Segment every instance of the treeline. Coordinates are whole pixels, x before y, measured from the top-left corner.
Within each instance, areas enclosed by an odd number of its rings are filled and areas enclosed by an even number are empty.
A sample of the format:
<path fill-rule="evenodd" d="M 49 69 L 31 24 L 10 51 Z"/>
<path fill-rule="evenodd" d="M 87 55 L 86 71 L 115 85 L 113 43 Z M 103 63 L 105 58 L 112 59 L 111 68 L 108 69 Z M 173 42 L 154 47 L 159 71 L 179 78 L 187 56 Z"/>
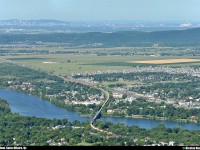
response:
<path fill-rule="evenodd" d="M 125 145 L 129 146 L 132 145 L 150 145 L 154 143 L 165 142 L 169 143 L 167 142 L 173 141 L 177 143 L 177 145 L 181 144 L 186 145 L 191 145 L 195 144 L 199 145 L 200 144 L 198 139 L 196 139 L 199 135 L 200 131 L 198 130 L 189 131 L 179 127 L 171 128 L 167 128 L 163 125 L 162 124 L 153 128 L 148 130 L 146 129 L 140 128 L 136 126 L 131 126 L 129 127 L 124 125 L 123 123 L 113 124 L 110 122 L 103 122 L 97 121 L 94 126 L 97 126 L 102 129 L 107 130 L 117 135 L 122 135 L 118 137 L 120 138 L 109 138 L 107 143 L 105 144 L 108 146 L 112 145 L 116 146 Z"/>
<path fill-rule="evenodd" d="M 124 32 L 104 33 L 96 32 L 80 33 L 76 33 L 66 34 L 62 33 L 44 34 L 1 34 L 0 37 L 0 43 L 4 44 L 11 43 L 16 43 L 20 42 L 27 43 L 38 42 L 36 41 L 47 42 L 68 43 L 68 45 L 75 46 L 81 45 L 90 46 L 96 46 L 95 43 L 99 43 L 103 44 L 103 47 L 134 46 L 153 46 L 154 44 L 158 44 L 161 46 L 199 46 L 200 29 L 198 28 L 194 28 L 196 29 L 180 30 L 168 31 L 146 32 L 142 32 L 128 31 Z"/>
<path fill-rule="evenodd" d="M 22 116 L 8 112 L 9 108 L 7 102 L 1 99 L 0 100 L 0 109 L 0 118 L 0 146 L 47 146 L 51 145 L 66 146 L 74 146 L 78 145 L 85 144 L 96 146 L 98 145 L 103 146 L 130 146 L 150 144 L 162 142 L 167 142 L 174 141 L 178 146 L 181 142 L 184 145 L 189 145 L 193 144 L 200 145 L 199 137 L 200 131 L 196 130 L 190 131 L 177 127 L 173 128 L 167 128 L 163 125 L 158 126 L 149 130 L 137 127 L 138 126 L 126 126 L 122 123 L 114 124 L 110 122 L 102 122 L 97 120 L 94 125 L 102 129 L 107 130 L 117 135 L 107 139 L 105 133 L 98 132 L 90 127 L 89 122 L 80 123 L 79 121 L 68 122 L 67 118 L 59 119 L 54 119 L 52 120 L 33 117 L 28 117 Z"/>
<path fill-rule="evenodd" d="M 32 50 L 28 49 L 30 50 L 26 49 L 28 50 L 1 50 L 0 52 L 0 56 L 3 56 L 8 54 L 17 55 L 24 54 L 22 55 L 27 54 L 42 54 L 40 55 L 47 54 L 75 54 L 80 52 L 78 51 L 57 51 L 41 50 Z M 10 60 L 15 60 L 15 58 L 13 59 L 11 58 Z"/>
<path fill-rule="evenodd" d="M 21 66 L 7 63 L 0 63 L 0 71 L 1 69 L 0 76 L 1 78 L 5 78 L 6 76 L 6 80 L 4 81 L 9 81 L 9 79 L 17 80 L 19 81 L 28 82 L 34 80 L 41 79 L 52 80 L 57 82 L 61 82 L 65 81 L 63 79 L 56 76 L 50 75 L 47 74 L 39 70 L 33 70 L 33 69 Z"/>
<path fill-rule="evenodd" d="M 11 110 L 10 110 L 8 102 L 0 98 L 0 114 L 6 114 L 11 112 Z"/>

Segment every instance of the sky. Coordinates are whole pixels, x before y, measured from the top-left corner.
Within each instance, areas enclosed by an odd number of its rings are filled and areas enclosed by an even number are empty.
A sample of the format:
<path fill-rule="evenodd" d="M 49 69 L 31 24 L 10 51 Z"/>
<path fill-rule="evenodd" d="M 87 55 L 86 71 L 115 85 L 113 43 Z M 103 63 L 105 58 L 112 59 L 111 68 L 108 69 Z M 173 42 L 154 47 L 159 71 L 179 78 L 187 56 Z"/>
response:
<path fill-rule="evenodd" d="M 70 21 L 90 21 L 113 20 L 153 20 L 157 21 L 170 20 L 183 20 L 187 21 L 191 20 L 198 21 L 200 20 L 200 0 L 0 0 L 0 20 L 17 19 L 52 19 Z"/>

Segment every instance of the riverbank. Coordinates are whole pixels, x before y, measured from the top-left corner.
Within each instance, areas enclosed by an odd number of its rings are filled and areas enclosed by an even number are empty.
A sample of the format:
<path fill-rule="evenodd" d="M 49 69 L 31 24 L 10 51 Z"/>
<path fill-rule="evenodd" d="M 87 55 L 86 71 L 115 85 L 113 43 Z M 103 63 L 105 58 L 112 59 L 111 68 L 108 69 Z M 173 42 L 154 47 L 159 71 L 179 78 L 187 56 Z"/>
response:
<path fill-rule="evenodd" d="M 34 116 L 38 118 L 57 119 L 61 119 L 65 118 L 70 122 L 72 122 L 76 120 L 80 122 L 90 122 L 93 117 L 80 116 L 79 114 L 74 111 L 68 111 L 68 109 L 64 109 L 63 107 L 58 107 L 55 105 L 46 100 L 42 100 L 41 98 L 37 97 L 27 94 L 21 93 L 23 92 L 18 92 L 11 90 L 0 90 L 0 97 L 8 101 L 10 106 L 13 113 L 17 113 L 23 116 Z M 190 130 L 200 130 L 200 125 L 197 125 L 189 123 L 181 123 L 165 121 L 161 121 L 150 119 L 136 119 L 128 117 L 107 117 L 103 114 L 104 115 L 100 118 L 101 122 L 106 122 L 108 121 L 116 124 L 121 122 L 125 124 L 125 126 L 137 126 L 141 128 L 150 129 L 155 127 L 161 124 L 163 124 L 168 128 L 173 128 L 177 126 L 179 126 L 185 129 Z M 138 116 L 134 116 L 138 118 L 140 117 Z"/>
<path fill-rule="evenodd" d="M 182 119 L 176 119 L 164 117 L 152 116 L 146 115 L 148 116 L 140 115 L 124 116 L 118 116 L 111 114 L 107 114 L 103 113 L 102 115 L 106 117 L 121 117 L 137 119 L 142 119 L 155 120 L 168 121 L 173 122 L 188 123 L 197 124 L 199 125 L 196 120 Z M 48 97 L 42 96 L 35 94 L 34 94 L 30 92 L 19 90 L 15 90 L 14 91 L 20 92 L 31 95 L 39 97 L 44 100 L 48 101 L 53 104 L 59 107 L 64 108 L 70 111 L 73 111 L 77 113 L 81 116 L 86 117 L 94 117 L 95 113 L 95 112 L 92 114 L 85 114 L 79 111 L 77 111 L 76 107 L 74 105 L 66 104 L 62 101 L 59 101 L 55 99 L 49 99 Z M 14 89 L 7 88 L 3 88 L 3 89 L 7 89 L 12 90 Z"/>
<path fill-rule="evenodd" d="M 161 117 L 146 115 L 148 116 L 140 115 L 125 116 L 117 116 L 109 114 L 105 114 L 102 116 L 109 117 L 114 117 L 119 118 L 123 117 L 127 118 L 140 119 L 154 120 L 167 121 L 174 122 L 185 123 L 189 123 L 196 124 L 200 125 L 196 120 L 181 119 L 173 119 L 165 117 Z"/>
<path fill-rule="evenodd" d="M 127 118 L 140 119 L 155 120 L 166 121 L 173 122 L 186 123 L 190 123 L 200 125 L 199 123 L 196 123 L 198 122 L 194 120 L 180 119 L 175 119 L 177 120 L 173 119 L 175 120 L 165 117 L 150 116 L 148 115 L 149 116 L 140 115 L 124 116 L 119 116 L 108 114 L 104 114 L 101 116 L 108 117 L 112 117 L 119 118 L 123 117 Z M 80 114 L 79 112 L 80 116 L 87 117 L 93 117 L 93 115 L 89 114 Z"/>

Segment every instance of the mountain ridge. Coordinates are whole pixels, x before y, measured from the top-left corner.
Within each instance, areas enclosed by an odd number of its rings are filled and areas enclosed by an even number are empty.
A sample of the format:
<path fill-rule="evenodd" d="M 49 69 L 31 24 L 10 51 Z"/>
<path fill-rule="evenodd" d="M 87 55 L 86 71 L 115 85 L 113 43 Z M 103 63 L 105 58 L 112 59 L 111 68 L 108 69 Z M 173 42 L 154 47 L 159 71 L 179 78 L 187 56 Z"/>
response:
<path fill-rule="evenodd" d="M 134 31 L 122 31 L 109 33 L 99 32 L 76 33 L 62 33 L 28 34 L 5 34 L 7 33 L 0 34 L 0 43 L 4 43 L 27 42 L 36 42 L 38 41 L 45 42 L 70 43 L 72 45 L 81 45 L 85 44 L 85 45 L 97 43 L 102 43 L 100 44 L 102 47 L 106 47 L 129 46 L 152 46 L 155 44 L 157 44 L 161 46 L 200 46 L 200 28 L 192 28 L 194 29 L 181 30 L 159 31 L 150 32 Z"/>

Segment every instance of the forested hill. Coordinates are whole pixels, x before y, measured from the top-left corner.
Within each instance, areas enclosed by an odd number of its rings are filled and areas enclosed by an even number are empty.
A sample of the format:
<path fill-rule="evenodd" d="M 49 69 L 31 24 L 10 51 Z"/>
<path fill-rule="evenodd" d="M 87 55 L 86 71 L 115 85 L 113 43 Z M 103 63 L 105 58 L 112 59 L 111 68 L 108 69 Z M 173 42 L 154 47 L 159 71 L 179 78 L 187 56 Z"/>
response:
<path fill-rule="evenodd" d="M 81 45 L 86 47 L 89 46 L 114 47 L 117 46 L 153 46 L 154 44 L 158 44 L 161 46 L 200 46 L 200 28 L 192 28 L 194 29 L 182 30 L 165 31 L 149 32 L 137 32 L 129 31 L 123 32 L 103 33 L 99 32 L 77 33 L 66 34 L 64 33 L 40 34 L 0 34 L 0 43 L 3 44 L 23 42 L 24 43 L 29 43 L 41 41 L 42 42 L 50 42 L 67 43 L 68 45 L 75 46 Z"/>

